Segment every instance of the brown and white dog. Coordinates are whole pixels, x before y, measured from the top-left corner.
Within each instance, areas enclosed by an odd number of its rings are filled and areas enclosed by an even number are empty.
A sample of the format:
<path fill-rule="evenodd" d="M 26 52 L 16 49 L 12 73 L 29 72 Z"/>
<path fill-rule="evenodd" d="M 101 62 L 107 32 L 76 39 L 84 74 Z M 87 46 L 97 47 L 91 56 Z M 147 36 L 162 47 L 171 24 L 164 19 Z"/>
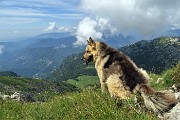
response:
<path fill-rule="evenodd" d="M 110 94 L 113 98 L 126 99 L 132 96 L 133 96 L 133 94 L 137 92 L 141 93 L 142 96 L 145 104 L 148 109 L 152 109 L 155 113 L 162 113 L 171 109 L 176 103 L 175 95 L 169 92 L 160 92 L 156 91 L 148 85 L 149 76 L 148 75 L 144 70 L 138 68 L 134 62 L 127 56 L 121 52 L 118 51 L 106 45 L 105 43 L 101 42 L 96 42 L 90 37 L 87 44 L 86 51 L 82 58 L 86 63 L 87 64 L 92 61 L 95 63 L 95 67 L 100 80 L 101 88 L 102 91 L 109 91 Z"/>

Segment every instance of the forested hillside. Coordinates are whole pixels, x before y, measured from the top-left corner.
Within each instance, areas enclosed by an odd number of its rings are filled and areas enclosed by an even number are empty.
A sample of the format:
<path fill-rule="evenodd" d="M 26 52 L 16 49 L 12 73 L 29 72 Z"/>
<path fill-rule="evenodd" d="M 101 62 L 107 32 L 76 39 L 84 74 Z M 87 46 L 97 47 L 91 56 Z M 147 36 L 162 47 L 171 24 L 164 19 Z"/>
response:
<path fill-rule="evenodd" d="M 78 76 L 85 75 L 97 75 L 93 64 L 89 64 L 89 66 L 88 66 L 83 63 L 85 62 L 81 60 L 81 58 L 83 54 L 84 53 L 79 53 L 81 54 L 77 54 L 69 56 L 65 59 L 59 67 L 59 68 L 54 71 L 47 79 L 49 79 L 61 81 L 69 79 L 74 79 L 78 77 Z"/>
<path fill-rule="evenodd" d="M 149 41 L 141 41 L 131 45 L 123 47 L 118 49 L 128 55 L 138 66 L 143 68 L 148 71 L 150 71 L 156 73 L 160 73 L 164 70 L 169 68 L 177 64 L 177 63 L 180 59 L 180 37 L 162 37 Z"/>

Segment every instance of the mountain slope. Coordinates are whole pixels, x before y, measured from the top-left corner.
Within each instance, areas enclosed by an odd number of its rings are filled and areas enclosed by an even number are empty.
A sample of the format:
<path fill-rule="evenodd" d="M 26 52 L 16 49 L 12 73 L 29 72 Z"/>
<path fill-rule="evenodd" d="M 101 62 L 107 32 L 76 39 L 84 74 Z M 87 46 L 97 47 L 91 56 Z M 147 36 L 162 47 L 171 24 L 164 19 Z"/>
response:
<path fill-rule="evenodd" d="M 15 73 L 16 72 L 8 71 L 0 71 L 0 76 L 11 76 L 18 77 L 20 76 Z"/>
<path fill-rule="evenodd" d="M 82 55 L 82 53 L 78 54 L 71 55 L 64 59 L 64 61 L 62 63 L 57 69 L 53 71 L 51 75 L 46 78 L 49 79 L 61 81 L 69 79 L 74 79 L 81 75 L 96 75 L 96 71 L 95 71 L 94 67 L 90 67 L 86 66 L 82 60 L 80 60 Z"/>
<path fill-rule="evenodd" d="M 4 52 L 0 57 L 0 70 L 9 71 L 13 71 L 22 76 L 31 77 L 39 77 L 43 78 L 59 65 L 60 65 L 64 58 L 69 55 L 81 52 L 83 48 L 79 47 L 74 47 L 73 44 L 76 39 L 75 37 L 71 36 L 64 38 L 53 39 L 55 38 L 45 38 L 32 39 L 27 43 L 25 44 L 21 43 L 21 45 L 24 44 L 20 47 L 16 46 L 17 49 L 15 49 L 12 51 L 8 50 L 8 46 L 6 47 Z"/>
<path fill-rule="evenodd" d="M 173 66 L 177 64 L 177 63 L 180 59 L 180 37 L 161 37 L 150 41 L 141 41 L 131 45 L 120 48 L 119 50 L 123 52 L 129 56 L 138 66 L 143 68 L 149 71 L 156 72 L 154 73 L 159 73 L 168 68 Z"/>
<path fill-rule="evenodd" d="M 121 51 L 122 51 L 130 57 L 138 66 L 143 68 L 148 71 L 159 73 L 168 68 L 176 64 L 180 59 L 180 38 L 178 37 L 162 37 L 149 41 L 145 41 L 143 40 L 134 44 L 117 49 Z M 72 55 L 66 58 L 57 70 L 56 70 L 49 76 L 51 79 L 60 80 L 76 79 L 78 76 L 83 75 L 97 75 L 95 70 L 92 65 L 88 66 L 84 65 L 82 61 L 80 59 L 82 55 L 82 54 Z"/>

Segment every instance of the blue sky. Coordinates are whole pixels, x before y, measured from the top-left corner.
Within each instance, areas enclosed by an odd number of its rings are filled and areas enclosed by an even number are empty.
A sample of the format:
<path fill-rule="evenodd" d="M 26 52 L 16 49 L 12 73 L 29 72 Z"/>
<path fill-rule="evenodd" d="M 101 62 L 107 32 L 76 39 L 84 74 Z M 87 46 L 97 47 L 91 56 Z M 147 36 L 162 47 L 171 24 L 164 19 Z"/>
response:
<path fill-rule="evenodd" d="M 42 33 L 51 32 L 70 32 L 74 33 L 77 39 L 77 45 L 81 45 L 86 43 L 86 39 L 90 36 L 99 39 L 101 39 L 104 34 L 104 31 L 109 31 L 110 34 L 113 35 L 121 33 L 125 36 L 130 35 L 138 35 L 142 39 L 151 39 L 153 35 L 159 36 L 168 30 L 180 28 L 180 0 L 103 0 L 99 1 L 95 0 L 0 0 L 0 41 L 12 40 L 17 38 L 34 36 Z"/>
<path fill-rule="evenodd" d="M 79 7 L 80 1 L 78 0 L 1 0 L 0 3 L 0 16 L 1 14 L 0 21 L 0 31 L 1 41 L 3 40 L 16 38 L 21 37 L 30 36 L 42 33 L 44 29 L 45 29 L 49 26 L 49 22 L 55 22 L 56 26 L 60 27 L 69 28 L 77 26 L 79 21 L 83 19 L 84 15 L 82 11 Z"/>

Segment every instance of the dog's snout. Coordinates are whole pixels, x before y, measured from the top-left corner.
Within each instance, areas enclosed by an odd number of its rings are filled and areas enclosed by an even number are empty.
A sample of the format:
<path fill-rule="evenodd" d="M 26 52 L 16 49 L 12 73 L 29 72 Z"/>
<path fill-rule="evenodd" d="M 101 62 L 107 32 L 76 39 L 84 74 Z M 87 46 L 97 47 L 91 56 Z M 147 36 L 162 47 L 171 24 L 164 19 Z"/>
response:
<path fill-rule="evenodd" d="M 83 57 L 80 59 L 83 60 L 85 58 Z"/>

